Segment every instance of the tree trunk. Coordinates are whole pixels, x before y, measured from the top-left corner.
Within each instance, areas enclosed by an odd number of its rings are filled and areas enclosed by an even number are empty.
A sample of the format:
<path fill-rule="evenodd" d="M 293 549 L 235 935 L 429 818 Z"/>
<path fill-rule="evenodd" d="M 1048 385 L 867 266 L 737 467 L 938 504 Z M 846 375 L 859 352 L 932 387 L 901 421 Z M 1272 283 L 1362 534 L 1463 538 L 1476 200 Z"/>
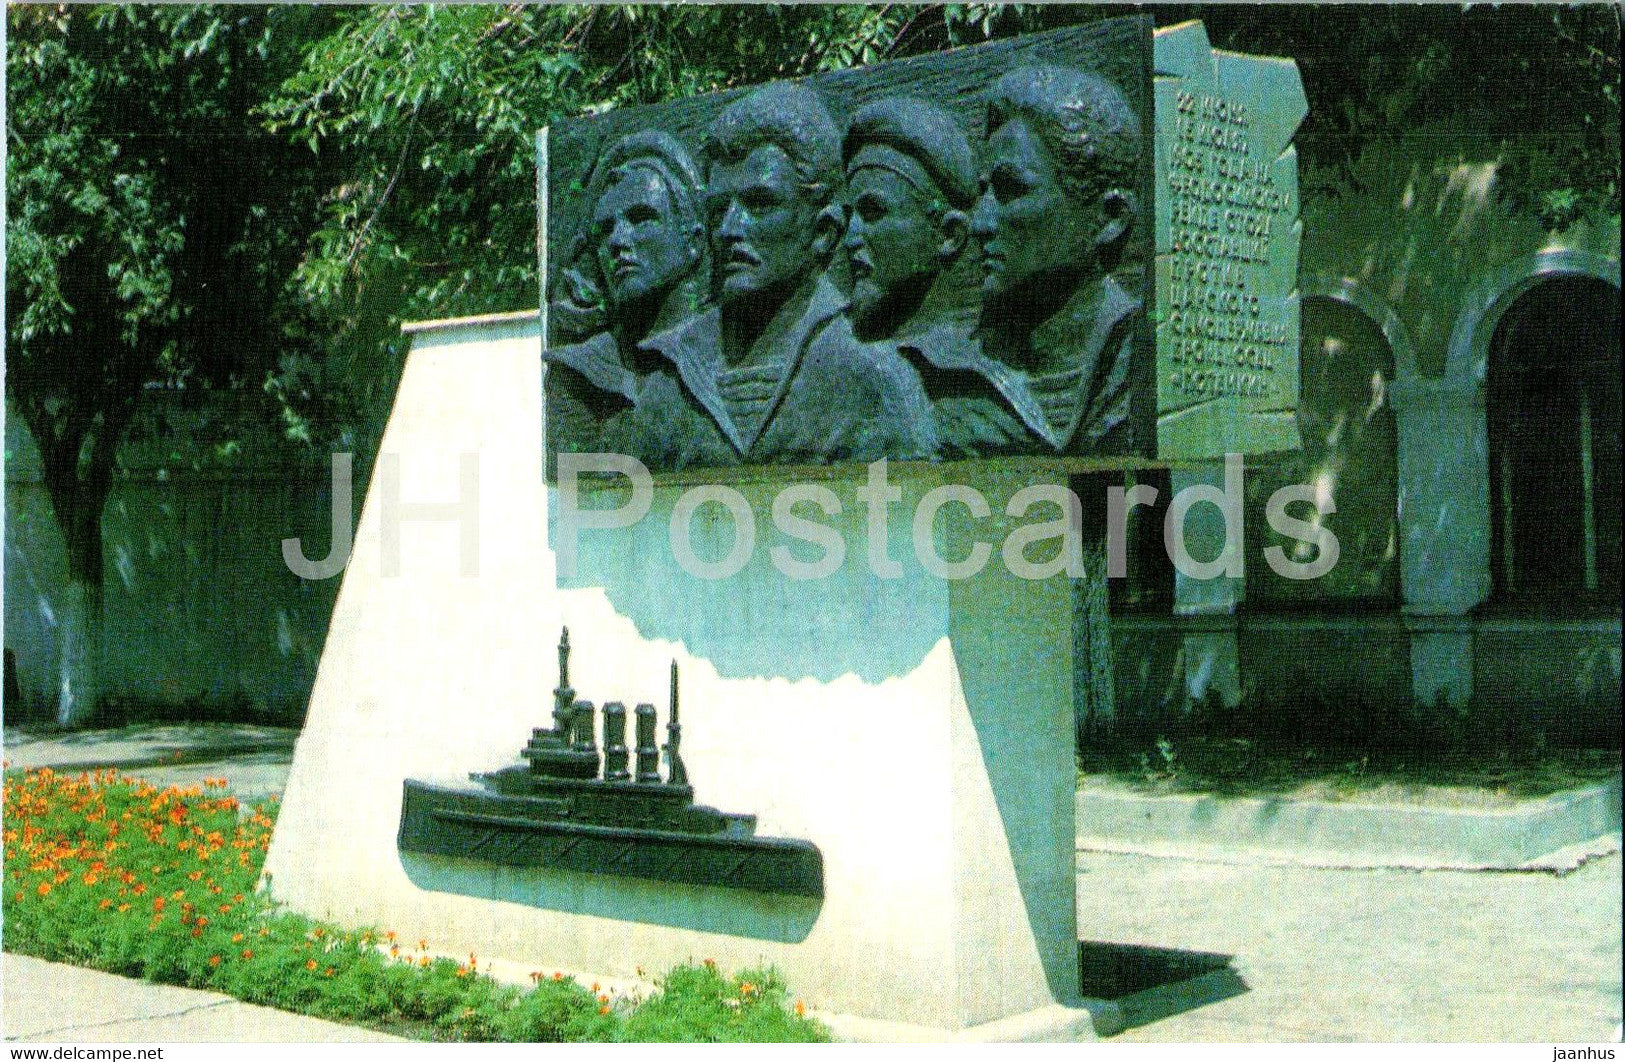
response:
<path fill-rule="evenodd" d="M 1080 657 L 1077 665 L 1079 697 L 1077 707 L 1080 744 L 1109 732 L 1115 727 L 1115 685 L 1105 548 L 1103 541 L 1090 542 L 1086 537 L 1084 554 L 1086 575 L 1074 583 L 1075 605 L 1075 651 Z"/>
<path fill-rule="evenodd" d="M 1078 514 L 1084 574 L 1074 581 L 1074 679 L 1077 737 L 1080 748 L 1116 729 L 1115 678 L 1111 633 L 1109 587 L 1107 569 L 1108 532 L 1104 502 L 1107 488 L 1121 480 L 1101 473 L 1076 478 L 1071 482 L 1082 503 Z"/>
<path fill-rule="evenodd" d="M 102 518 L 111 485 L 113 445 L 128 422 L 128 415 L 116 418 L 110 431 L 105 416 L 99 424 L 90 417 L 60 417 L 54 422 L 41 415 L 30 418 L 30 427 L 41 453 L 44 480 L 58 527 L 63 534 L 67 573 L 66 589 L 56 627 L 58 658 L 56 719 L 65 728 L 83 726 L 92 719 L 102 694 L 101 676 L 104 615 Z"/>
<path fill-rule="evenodd" d="M 100 697 L 101 650 L 103 618 L 102 610 L 103 592 L 99 581 L 94 585 L 70 576 L 58 619 L 58 676 L 57 723 L 66 729 L 84 725 L 93 715 Z"/>

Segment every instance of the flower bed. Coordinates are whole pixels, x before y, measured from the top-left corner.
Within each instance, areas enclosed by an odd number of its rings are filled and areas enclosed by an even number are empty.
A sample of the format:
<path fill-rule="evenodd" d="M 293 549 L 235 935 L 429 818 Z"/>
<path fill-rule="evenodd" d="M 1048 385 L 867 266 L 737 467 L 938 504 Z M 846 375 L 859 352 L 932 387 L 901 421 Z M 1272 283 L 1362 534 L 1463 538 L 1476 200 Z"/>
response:
<path fill-rule="evenodd" d="M 612 996 L 558 974 L 534 973 L 529 991 L 499 984 L 480 972 L 476 955 L 463 962 L 428 956 L 425 942 L 404 945 L 390 931 L 347 930 L 280 910 L 254 892 L 274 825 L 275 804 L 243 809 L 220 778 L 196 786 L 160 788 L 110 771 L 72 776 L 44 770 L 6 773 L 4 784 L 4 945 L 8 950 L 152 980 L 212 990 L 281 1009 L 435 1039 L 537 1041 L 811 1041 L 828 1039 L 828 1031 L 787 1001 L 784 985 L 770 970 L 726 976 L 710 961 L 671 970 L 651 997 Z"/>

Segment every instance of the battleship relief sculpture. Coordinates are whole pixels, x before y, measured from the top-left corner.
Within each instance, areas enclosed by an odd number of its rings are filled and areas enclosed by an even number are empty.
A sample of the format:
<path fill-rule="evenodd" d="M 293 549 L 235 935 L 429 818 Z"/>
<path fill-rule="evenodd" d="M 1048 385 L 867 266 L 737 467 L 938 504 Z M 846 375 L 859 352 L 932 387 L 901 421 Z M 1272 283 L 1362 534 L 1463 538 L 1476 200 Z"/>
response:
<path fill-rule="evenodd" d="M 819 848 L 805 840 L 757 836 L 755 815 L 727 813 L 694 802 L 694 790 L 682 758 L 677 663 L 671 665 L 666 745 L 657 746 L 657 711 L 652 704 L 637 704 L 632 748 L 627 745 L 627 712 L 623 703 L 609 702 L 599 710 L 570 685 L 570 639 L 566 628 L 558 645 L 559 682 L 553 693 L 553 728 L 536 728 L 520 754 L 525 763 L 486 773 L 472 774 L 468 783 L 452 784 L 406 779 L 397 842 L 403 852 L 471 859 L 511 866 L 548 868 L 813 897 L 823 896 L 823 862 Z"/>
<path fill-rule="evenodd" d="M 1143 379 L 1146 254 L 1134 253 L 1146 167 L 1142 114 L 1119 87 L 1098 73 L 1051 63 L 1021 62 L 988 69 L 975 89 L 939 103 L 905 91 L 831 94 L 808 82 L 775 82 L 731 99 L 703 120 L 613 137 L 592 165 L 578 234 L 551 294 L 548 395 L 550 451 L 604 451 L 633 455 L 655 471 L 737 465 L 960 459 L 1024 454 L 1081 456 L 1150 453 L 1152 428 L 1135 415 Z"/>

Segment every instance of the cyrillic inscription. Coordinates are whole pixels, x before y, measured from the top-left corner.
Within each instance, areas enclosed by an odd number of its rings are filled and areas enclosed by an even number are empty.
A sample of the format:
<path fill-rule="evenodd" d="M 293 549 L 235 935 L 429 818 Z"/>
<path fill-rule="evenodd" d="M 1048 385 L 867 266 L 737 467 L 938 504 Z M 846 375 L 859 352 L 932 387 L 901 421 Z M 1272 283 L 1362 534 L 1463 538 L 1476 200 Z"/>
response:
<path fill-rule="evenodd" d="M 1297 401 L 1299 336 L 1296 291 L 1298 220 L 1295 156 L 1290 149 L 1290 133 L 1301 117 L 1301 92 L 1283 101 L 1279 90 L 1281 61 L 1212 53 L 1198 24 L 1166 31 L 1181 36 L 1173 48 L 1158 39 L 1157 128 L 1157 352 L 1160 456 L 1197 459 L 1226 452 L 1261 452 L 1297 443 L 1280 426 Z M 1273 78 L 1251 79 L 1252 64 L 1268 64 Z M 1260 431 L 1247 424 L 1256 412 L 1271 414 Z"/>

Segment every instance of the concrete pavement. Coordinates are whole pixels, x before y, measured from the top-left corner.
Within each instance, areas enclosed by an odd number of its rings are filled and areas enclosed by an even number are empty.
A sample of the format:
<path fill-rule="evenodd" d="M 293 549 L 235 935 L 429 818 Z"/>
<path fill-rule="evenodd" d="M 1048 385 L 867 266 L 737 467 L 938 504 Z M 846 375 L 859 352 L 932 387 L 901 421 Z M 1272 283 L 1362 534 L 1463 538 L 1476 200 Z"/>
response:
<path fill-rule="evenodd" d="M 1116 1040 L 1200 1042 L 1313 1041 L 1598 1042 L 1616 1039 L 1621 1016 L 1621 860 L 1617 851 L 1562 877 L 1547 873 L 1327 869 L 1295 866 L 1251 866 L 1114 854 L 1081 854 L 1078 893 L 1080 935 L 1094 940 L 1161 949 L 1190 957 L 1189 966 L 1210 968 L 1191 980 L 1119 998 L 1129 1027 Z"/>
<path fill-rule="evenodd" d="M 1416 1041 L 1597 1042 L 1614 1039 L 1622 1016 L 1620 855 L 1592 859 L 1571 874 L 1327 868 L 1082 851 L 1077 889 L 1086 992 L 1114 997 L 1130 1027 L 1108 1041 Z M 4 958 L 3 1028 L 7 1039 L 74 1041 L 372 1040 L 381 1034 L 239 1003 L 224 996 L 133 981 L 8 954 Z M 163 784 L 225 776 L 239 794 L 255 799 L 279 789 L 291 759 L 293 732 L 266 728 L 144 727 L 47 739 L 7 733 L 5 755 L 14 767 L 47 765 L 75 770 L 110 764 Z"/>
<path fill-rule="evenodd" d="M 13 768 L 51 767 L 61 772 L 76 772 L 112 766 L 159 786 L 196 784 L 205 778 L 226 777 L 235 796 L 252 804 L 281 791 L 288 773 L 298 729 L 251 724 L 142 724 L 112 729 L 59 733 L 22 731 L 7 727 L 4 734 L 4 760 Z"/>
<path fill-rule="evenodd" d="M 295 1042 L 320 1043 L 402 1042 L 398 1037 L 241 1002 L 222 994 L 150 983 L 5 952 L 0 958 L 3 986 L 0 1019 L 6 1041 L 81 1043 Z"/>

